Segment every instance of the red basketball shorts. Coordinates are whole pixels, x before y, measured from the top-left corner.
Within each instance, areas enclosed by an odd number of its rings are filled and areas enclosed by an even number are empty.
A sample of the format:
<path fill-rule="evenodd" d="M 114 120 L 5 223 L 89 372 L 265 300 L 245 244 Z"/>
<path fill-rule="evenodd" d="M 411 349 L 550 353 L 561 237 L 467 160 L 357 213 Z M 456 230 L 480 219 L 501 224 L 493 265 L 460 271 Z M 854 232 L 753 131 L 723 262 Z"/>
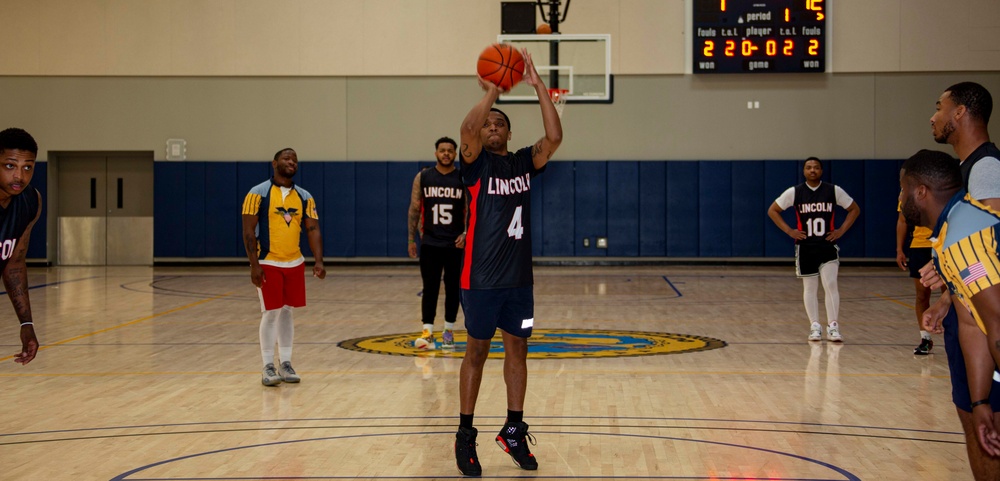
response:
<path fill-rule="evenodd" d="M 305 262 L 294 267 L 279 267 L 268 265 L 261 265 L 264 275 L 264 279 L 262 287 L 258 289 L 262 312 L 269 310 L 279 309 L 286 305 L 292 307 L 302 307 L 306 305 L 305 294 Z"/>

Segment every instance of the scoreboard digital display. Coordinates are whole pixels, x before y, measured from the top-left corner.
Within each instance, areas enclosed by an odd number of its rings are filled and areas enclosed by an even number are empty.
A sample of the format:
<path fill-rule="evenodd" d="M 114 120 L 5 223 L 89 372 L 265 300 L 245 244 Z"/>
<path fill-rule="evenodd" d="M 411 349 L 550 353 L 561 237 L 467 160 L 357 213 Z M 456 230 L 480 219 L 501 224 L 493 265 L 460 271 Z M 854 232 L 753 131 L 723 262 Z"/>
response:
<path fill-rule="evenodd" d="M 826 72 L 826 9 L 824 0 L 693 0 L 693 23 L 691 31 L 693 36 L 693 73 L 745 73 Z"/>

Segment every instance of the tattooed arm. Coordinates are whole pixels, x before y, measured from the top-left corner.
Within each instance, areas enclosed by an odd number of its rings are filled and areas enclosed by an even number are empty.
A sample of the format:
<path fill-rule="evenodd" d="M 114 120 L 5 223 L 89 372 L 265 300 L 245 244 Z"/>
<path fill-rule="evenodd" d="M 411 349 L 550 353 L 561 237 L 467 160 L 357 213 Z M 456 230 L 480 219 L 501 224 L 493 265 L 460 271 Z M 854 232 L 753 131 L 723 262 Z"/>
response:
<path fill-rule="evenodd" d="M 463 121 L 460 128 L 460 142 L 459 155 L 464 163 L 471 164 L 477 159 L 483 147 L 480 135 L 482 129 L 488 118 L 490 110 L 502 91 L 494 84 L 479 77 L 478 81 L 480 86 L 485 92 L 481 100 L 472 108 Z"/>
<path fill-rule="evenodd" d="M 532 146 L 532 160 L 536 170 L 545 166 L 561 143 L 563 135 L 561 120 L 554 106 L 547 90 L 536 70 L 530 55 L 524 50 L 522 54 L 525 60 L 525 67 L 524 82 L 535 89 L 540 104 L 545 135 Z"/>
<path fill-rule="evenodd" d="M 420 218 L 420 206 L 423 198 L 420 181 L 421 174 L 419 172 L 415 177 L 412 186 L 410 203 L 408 213 L 408 254 L 410 258 L 417 258 L 417 250 L 415 241 L 418 229 Z"/>
<path fill-rule="evenodd" d="M 15 363 L 26 364 L 36 356 L 39 345 L 34 331 L 28 289 L 26 263 L 26 254 L 30 240 L 30 233 L 42 210 L 40 193 L 38 193 L 39 199 L 38 212 L 17 242 L 11 257 L 2 274 L 3 282 L 16 314 L 20 325 L 20 338 L 22 342 L 22 351 L 15 355 Z"/>

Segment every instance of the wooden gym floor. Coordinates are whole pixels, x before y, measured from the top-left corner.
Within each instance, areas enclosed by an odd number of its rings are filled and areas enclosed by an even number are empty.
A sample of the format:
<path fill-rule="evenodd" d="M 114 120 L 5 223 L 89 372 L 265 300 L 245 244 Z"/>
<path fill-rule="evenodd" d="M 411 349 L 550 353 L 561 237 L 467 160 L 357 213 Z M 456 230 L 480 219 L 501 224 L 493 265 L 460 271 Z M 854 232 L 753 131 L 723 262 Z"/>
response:
<path fill-rule="evenodd" d="M 270 388 L 260 385 L 259 304 L 246 268 L 55 268 L 30 270 L 31 301 L 43 350 L 27 367 L 14 364 L 10 355 L 20 349 L 10 303 L 0 301 L 0 480 L 217 480 L 446 479 L 459 477 L 451 452 L 457 423 L 459 358 L 435 351 L 419 357 L 354 351 L 338 346 L 344 340 L 380 335 L 418 333 L 420 279 L 417 267 L 357 267 L 330 267 L 327 280 L 307 279 L 308 307 L 296 311 L 295 363 L 303 382 Z M 911 354 L 919 339 L 912 310 L 913 282 L 895 268 L 840 268 L 842 345 L 808 342 L 800 285 L 791 267 L 539 267 L 535 272 L 536 330 L 582 330 L 582 351 L 609 341 L 593 330 L 672 334 L 676 350 L 708 337 L 725 342 L 725 347 L 665 355 L 530 359 L 526 412 L 540 465 L 538 472 L 520 471 L 492 441 L 506 414 L 501 360 L 488 360 L 476 416 L 484 478 L 706 480 L 710 479 L 851 480 L 970 479 L 961 429 L 950 400 L 947 364 L 940 341 L 931 357 Z M 572 356 L 573 344 L 551 347 Z"/>

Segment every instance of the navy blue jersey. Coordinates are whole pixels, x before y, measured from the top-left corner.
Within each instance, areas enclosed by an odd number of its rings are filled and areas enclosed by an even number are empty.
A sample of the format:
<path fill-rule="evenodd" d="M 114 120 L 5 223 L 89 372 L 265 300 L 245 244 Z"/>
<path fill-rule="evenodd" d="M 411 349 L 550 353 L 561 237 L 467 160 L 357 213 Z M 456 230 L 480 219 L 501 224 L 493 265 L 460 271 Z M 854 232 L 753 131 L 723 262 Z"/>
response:
<path fill-rule="evenodd" d="M 803 183 L 796 186 L 795 191 L 794 206 L 797 223 L 797 229 L 806 233 L 807 238 L 796 241 L 797 244 L 814 245 L 832 245 L 833 243 L 824 238 L 835 229 L 834 222 L 834 208 L 837 199 L 834 185 L 826 182 L 822 182 L 816 190 L 809 188 L 807 184 Z"/>
<path fill-rule="evenodd" d="M 429 167 L 420 172 L 420 185 L 422 201 L 421 205 L 423 224 L 421 239 L 421 244 L 439 247 L 455 247 L 455 240 L 465 231 L 465 209 L 464 188 L 458 169 L 444 175 L 435 167 Z"/>
<path fill-rule="evenodd" d="M 542 170 L 536 170 L 532 160 L 531 147 L 526 147 L 505 156 L 496 154 L 483 149 L 475 161 L 470 164 L 463 164 L 462 179 L 468 190 L 470 198 L 470 214 L 461 284 L 463 289 L 513 288 L 533 285 L 531 250 L 530 217 L 530 187 L 532 179 Z"/>
<path fill-rule="evenodd" d="M 21 193 L 12 197 L 10 202 L 6 208 L 0 207 L 0 273 L 4 269 L 12 256 L 17 243 L 27 228 L 36 217 L 39 210 L 39 195 L 37 190 L 28 184 Z"/>

